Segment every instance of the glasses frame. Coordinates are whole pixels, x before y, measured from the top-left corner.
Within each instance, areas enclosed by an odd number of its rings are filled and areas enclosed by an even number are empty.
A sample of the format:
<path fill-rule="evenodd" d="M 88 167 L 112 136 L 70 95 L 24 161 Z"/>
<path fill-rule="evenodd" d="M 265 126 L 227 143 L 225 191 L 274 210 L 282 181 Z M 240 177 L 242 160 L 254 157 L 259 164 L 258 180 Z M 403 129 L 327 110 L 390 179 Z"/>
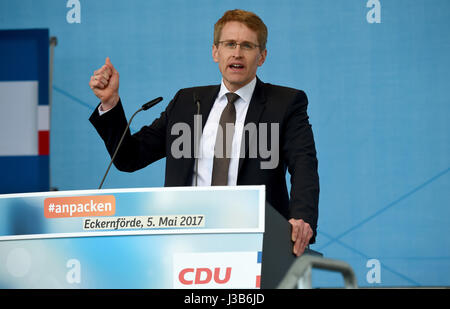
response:
<path fill-rule="evenodd" d="M 238 44 L 242 50 L 246 51 L 250 51 L 255 50 L 255 49 L 260 47 L 261 46 L 254 43 L 246 41 L 239 43 L 233 40 L 226 40 L 224 41 L 219 41 L 218 44 L 234 43 L 233 44 L 233 46 L 228 46 L 224 45 L 225 48 L 233 50 L 237 48 Z M 242 43 L 243 44 L 248 44 L 248 45 L 253 47 L 249 48 L 251 49 L 243 47 Z"/>

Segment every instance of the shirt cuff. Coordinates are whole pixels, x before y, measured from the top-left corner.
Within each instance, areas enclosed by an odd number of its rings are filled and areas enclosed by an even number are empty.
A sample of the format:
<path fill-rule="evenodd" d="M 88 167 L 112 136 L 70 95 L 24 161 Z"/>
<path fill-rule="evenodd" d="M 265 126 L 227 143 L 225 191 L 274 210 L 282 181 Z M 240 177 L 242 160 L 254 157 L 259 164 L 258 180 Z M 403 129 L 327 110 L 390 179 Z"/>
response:
<path fill-rule="evenodd" d="M 101 103 L 98 108 L 99 117 L 100 116 L 101 116 L 106 113 L 112 109 L 114 108 L 111 108 L 107 110 L 101 110 Z"/>

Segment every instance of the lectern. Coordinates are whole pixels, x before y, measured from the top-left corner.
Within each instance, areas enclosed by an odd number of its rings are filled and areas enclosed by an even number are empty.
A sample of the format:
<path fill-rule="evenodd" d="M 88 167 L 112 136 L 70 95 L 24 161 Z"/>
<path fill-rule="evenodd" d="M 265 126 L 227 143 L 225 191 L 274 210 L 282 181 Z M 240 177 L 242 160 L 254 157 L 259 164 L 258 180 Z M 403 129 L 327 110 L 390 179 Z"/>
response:
<path fill-rule="evenodd" d="M 265 202 L 265 186 L 239 186 L 235 187 L 194 187 L 115 189 L 50 192 L 0 195 L 0 264 L 0 287 L 5 288 L 243 288 L 271 288 L 276 286 L 295 259 L 290 240 L 289 223 Z"/>

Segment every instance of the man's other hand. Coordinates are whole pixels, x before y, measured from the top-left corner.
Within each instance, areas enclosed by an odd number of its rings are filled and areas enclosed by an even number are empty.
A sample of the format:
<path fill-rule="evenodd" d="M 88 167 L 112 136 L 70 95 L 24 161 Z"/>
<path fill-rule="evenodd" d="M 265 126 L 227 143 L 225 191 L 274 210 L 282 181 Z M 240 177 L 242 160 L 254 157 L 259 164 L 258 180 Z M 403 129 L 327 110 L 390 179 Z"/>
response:
<path fill-rule="evenodd" d="M 301 219 L 290 219 L 289 222 L 292 226 L 292 234 L 291 238 L 294 243 L 293 249 L 293 253 L 297 256 L 302 255 L 312 236 L 313 236 L 313 232 L 309 224 L 305 222 Z"/>

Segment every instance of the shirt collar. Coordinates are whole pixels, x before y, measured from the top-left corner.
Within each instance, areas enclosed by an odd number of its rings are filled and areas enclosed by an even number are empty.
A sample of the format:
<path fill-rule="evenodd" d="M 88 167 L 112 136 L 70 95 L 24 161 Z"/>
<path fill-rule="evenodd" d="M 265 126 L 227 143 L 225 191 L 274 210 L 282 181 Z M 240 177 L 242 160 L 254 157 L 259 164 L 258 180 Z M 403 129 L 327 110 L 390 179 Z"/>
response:
<path fill-rule="evenodd" d="M 253 80 L 246 85 L 234 92 L 235 93 L 239 95 L 241 99 L 243 99 L 245 103 L 250 103 L 256 84 L 256 75 Z M 226 93 L 231 92 L 225 87 L 224 83 L 222 78 L 220 90 L 218 95 L 218 99 L 221 99 Z"/>

